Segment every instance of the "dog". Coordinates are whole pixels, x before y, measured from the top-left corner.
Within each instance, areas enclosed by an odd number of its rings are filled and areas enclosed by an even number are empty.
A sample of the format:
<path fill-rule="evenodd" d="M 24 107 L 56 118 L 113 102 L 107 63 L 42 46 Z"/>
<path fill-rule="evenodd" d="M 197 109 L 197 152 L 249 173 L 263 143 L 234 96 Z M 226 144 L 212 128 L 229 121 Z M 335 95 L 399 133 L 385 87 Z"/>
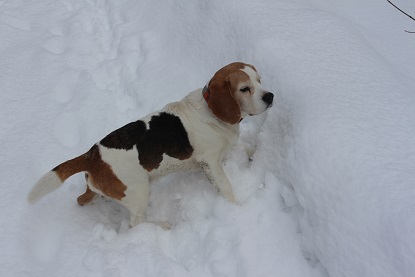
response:
<path fill-rule="evenodd" d="M 174 172 L 198 168 L 202 169 L 209 180 L 229 202 L 235 203 L 235 199 L 230 182 L 225 174 L 221 163 L 225 153 L 236 141 L 239 135 L 239 124 L 244 117 L 261 114 L 273 105 L 274 94 L 263 89 L 260 77 L 253 65 L 238 62 L 227 65 L 217 71 L 207 85 L 190 93 L 180 101 L 167 104 L 164 108 L 137 121 L 128 124 L 114 131 L 92 146 L 89 151 L 77 157 L 62 163 L 41 177 L 29 194 L 28 199 L 30 203 L 35 203 L 47 194 L 61 186 L 66 179 L 79 172 L 85 172 L 87 186 L 85 193 L 76 198 L 80 207 L 89 203 L 98 195 L 114 199 L 130 210 L 130 227 L 145 221 L 145 215 L 149 200 L 151 181 L 158 177 Z"/>

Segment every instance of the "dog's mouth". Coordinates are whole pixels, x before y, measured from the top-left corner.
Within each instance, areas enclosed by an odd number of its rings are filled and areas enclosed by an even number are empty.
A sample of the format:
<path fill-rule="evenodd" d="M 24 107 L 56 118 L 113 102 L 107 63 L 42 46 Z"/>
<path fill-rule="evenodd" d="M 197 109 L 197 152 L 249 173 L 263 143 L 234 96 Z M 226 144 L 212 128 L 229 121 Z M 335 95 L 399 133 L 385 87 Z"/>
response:
<path fill-rule="evenodd" d="M 269 103 L 269 105 L 268 103 L 264 111 L 257 113 L 248 113 L 249 116 L 254 116 L 259 115 L 266 111 L 268 109 L 272 107 L 273 105 L 273 103 Z"/>

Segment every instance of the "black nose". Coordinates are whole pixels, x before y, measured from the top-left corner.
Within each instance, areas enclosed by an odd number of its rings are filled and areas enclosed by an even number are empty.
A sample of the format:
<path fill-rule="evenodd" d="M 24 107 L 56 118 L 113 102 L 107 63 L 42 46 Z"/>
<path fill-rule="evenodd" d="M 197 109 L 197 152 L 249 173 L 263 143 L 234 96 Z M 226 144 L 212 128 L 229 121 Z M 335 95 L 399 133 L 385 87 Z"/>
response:
<path fill-rule="evenodd" d="M 274 97 L 273 93 L 269 92 L 267 92 L 262 98 L 263 101 L 265 102 L 269 105 L 271 105 L 273 101 L 273 97 Z"/>

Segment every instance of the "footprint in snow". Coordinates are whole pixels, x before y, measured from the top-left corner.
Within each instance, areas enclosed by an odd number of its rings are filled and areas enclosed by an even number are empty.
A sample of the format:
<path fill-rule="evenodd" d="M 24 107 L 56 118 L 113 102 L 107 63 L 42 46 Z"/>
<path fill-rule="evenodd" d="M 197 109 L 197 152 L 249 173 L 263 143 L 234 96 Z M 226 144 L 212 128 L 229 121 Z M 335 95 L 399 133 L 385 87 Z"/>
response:
<path fill-rule="evenodd" d="M 32 237 L 31 235 L 30 248 L 31 252 L 36 259 L 41 262 L 45 263 L 49 263 L 53 262 L 56 258 L 59 252 L 61 245 L 64 229 L 62 226 L 53 223 L 53 227 L 49 224 L 45 224 L 38 226 L 36 230 L 34 230 Z"/>
<path fill-rule="evenodd" d="M 98 239 L 103 239 L 101 240 L 109 241 L 113 239 L 113 238 L 117 236 L 117 232 L 113 229 L 107 226 L 102 225 L 104 224 L 99 224 L 97 225 L 96 225 L 93 231 L 94 233 L 94 237 Z"/>
<path fill-rule="evenodd" d="M 56 102 L 61 103 L 66 103 L 71 100 L 74 94 L 75 87 L 77 84 L 80 76 L 80 72 L 74 71 L 76 70 L 67 69 L 59 76 L 54 87 L 52 88 L 52 92 L 53 98 Z"/>
<path fill-rule="evenodd" d="M 17 29 L 29 32 L 30 30 L 31 32 L 31 26 L 29 21 L 24 19 L 19 18 L 9 15 L 3 14 L 5 13 L 0 13 L 0 23 L 3 24 L 4 24 Z"/>
<path fill-rule="evenodd" d="M 59 142 L 64 146 L 68 148 L 73 148 L 79 144 L 80 140 L 81 132 L 79 124 L 79 121 L 76 116 L 72 113 L 61 113 L 55 121 L 54 126 L 54 135 L 58 142 Z"/>
<path fill-rule="evenodd" d="M 51 53 L 54 54 L 58 55 L 63 53 L 66 50 L 67 46 L 67 41 L 65 37 L 59 36 L 55 36 L 45 41 L 42 45 L 42 47 Z"/>
<path fill-rule="evenodd" d="M 104 267 L 105 263 L 105 257 L 103 253 L 100 249 L 94 247 L 94 248 L 89 249 L 83 260 L 83 265 L 89 270 L 94 272 L 99 271 Z"/>

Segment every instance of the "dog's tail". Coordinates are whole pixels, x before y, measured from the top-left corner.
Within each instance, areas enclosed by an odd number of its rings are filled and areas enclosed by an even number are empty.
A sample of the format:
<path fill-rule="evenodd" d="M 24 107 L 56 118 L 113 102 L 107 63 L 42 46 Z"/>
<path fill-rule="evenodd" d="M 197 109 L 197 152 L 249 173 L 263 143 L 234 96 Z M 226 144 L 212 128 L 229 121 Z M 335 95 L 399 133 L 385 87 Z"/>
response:
<path fill-rule="evenodd" d="M 92 149 L 86 153 L 75 158 L 62 163 L 41 177 L 37 182 L 30 192 L 28 196 L 29 203 L 34 204 L 42 198 L 62 185 L 66 179 L 75 174 L 81 172 L 88 171 L 88 166 L 91 155 L 90 153 Z"/>

